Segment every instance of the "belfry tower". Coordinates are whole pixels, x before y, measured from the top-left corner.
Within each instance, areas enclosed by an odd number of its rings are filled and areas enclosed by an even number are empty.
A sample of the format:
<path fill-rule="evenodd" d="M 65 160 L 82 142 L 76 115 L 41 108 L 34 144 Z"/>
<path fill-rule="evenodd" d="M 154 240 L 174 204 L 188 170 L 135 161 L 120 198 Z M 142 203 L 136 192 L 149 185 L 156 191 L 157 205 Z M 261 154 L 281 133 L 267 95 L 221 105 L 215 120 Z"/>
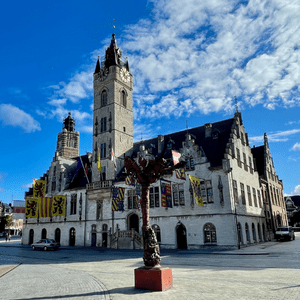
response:
<path fill-rule="evenodd" d="M 111 45 L 106 49 L 105 56 L 101 61 L 98 57 L 94 75 L 94 105 L 93 128 L 93 182 L 101 180 L 107 180 L 114 179 L 115 174 L 114 163 L 112 160 L 112 151 L 114 154 L 115 158 L 121 157 L 127 151 L 133 147 L 133 105 L 132 96 L 133 84 L 132 75 L 130 71 L 128 60 L 122 60 L 122 50 L 117 47 L 117 43 L 115 38 L 115 34 L 112 34 Z M 101 179 L 97 168 L 98 150 L 101 158 Z"/>
<path fill-rule="evenodd" d="M 69 116 L 64 119 L 63 124 L 63 131 L 58 134 L 56 152 L 59 156 L 66 158 L 71 158 L 79 156 L 79 132 L 75 132 L 75 121 L 71 116 L 71 112 L 67 115 Z"/>

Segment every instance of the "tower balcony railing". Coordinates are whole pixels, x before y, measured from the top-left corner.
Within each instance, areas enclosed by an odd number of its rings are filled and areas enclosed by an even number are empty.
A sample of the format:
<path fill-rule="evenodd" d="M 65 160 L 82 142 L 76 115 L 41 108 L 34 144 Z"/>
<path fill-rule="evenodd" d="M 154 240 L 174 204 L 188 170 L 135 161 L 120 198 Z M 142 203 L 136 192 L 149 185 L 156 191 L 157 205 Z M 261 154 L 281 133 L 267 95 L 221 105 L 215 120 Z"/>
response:
<path fill-rule="evenodd" d="M 100 181 L 94 182 L 87 184 L 87 191 L 91 190 L 107 188 L 111 188 L 113 184 L 113 181 L 111 180 L 106 180 L 104 181 Z"/>

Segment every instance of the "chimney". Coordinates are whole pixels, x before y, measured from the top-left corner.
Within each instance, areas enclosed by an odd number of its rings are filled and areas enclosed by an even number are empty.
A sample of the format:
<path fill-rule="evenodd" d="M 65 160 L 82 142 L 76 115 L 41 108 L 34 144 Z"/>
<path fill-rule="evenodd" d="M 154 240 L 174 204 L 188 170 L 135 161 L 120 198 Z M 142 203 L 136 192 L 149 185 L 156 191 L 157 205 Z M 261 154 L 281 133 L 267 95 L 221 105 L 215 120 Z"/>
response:
<path fill-rule="evenodd" d="M 162 135 L 158 135 L 158 154 L 161 154 L 164 148 L 164 136 Z"/>
<path fill-rule="evenodd" d="M 205 138 L 210 137 L 211 137 L 212 131 L 212 124 L 210 123 L 206 123 L 205 126 Z"/>

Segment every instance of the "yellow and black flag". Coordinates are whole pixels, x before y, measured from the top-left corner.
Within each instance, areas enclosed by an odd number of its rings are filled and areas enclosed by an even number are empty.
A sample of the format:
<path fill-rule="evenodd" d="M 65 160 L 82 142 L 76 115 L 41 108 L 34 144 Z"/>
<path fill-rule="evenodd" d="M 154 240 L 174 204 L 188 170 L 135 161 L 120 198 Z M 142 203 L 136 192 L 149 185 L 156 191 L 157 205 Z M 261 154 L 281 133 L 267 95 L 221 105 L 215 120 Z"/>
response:
<path fill-rule="evenodd" d="M 197 178 L 199 177 L 189 175 L 190 180 L 193 191 L 193 192 L 195 199 L 196 203 L 200 206 L 203 206 L 203 201 L 201 196 L 200 179 L 201 178 Z"/>
<path fill-rule="evenodd" d="M 51 210 L 52 216 L 65 216 L 66 214 L 66 196 L 58 195 L 54 195 L 52 201 L 52 208 Z"/>
<path fill-rule="evenodd" d="M 47 182 L 46 180 L 39 180 L 33 179 L 33 198 L 44 197 L 46 192 L 46 188 Z"/>
<path fill-rule="evenodd" d="M 28 218 L 38 218 L 38 214 L 39 200 L 38 198 L 26 198 L 25 201 L 25 217 Z"/>

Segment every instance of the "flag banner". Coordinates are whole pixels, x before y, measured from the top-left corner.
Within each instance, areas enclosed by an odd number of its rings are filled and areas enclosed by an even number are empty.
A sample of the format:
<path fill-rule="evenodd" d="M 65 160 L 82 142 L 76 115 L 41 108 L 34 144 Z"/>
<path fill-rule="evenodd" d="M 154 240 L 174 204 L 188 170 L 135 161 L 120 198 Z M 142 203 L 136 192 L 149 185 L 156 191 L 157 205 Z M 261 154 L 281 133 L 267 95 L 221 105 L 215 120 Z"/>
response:
<path fill-rule="evenodd" d="M 125 179 L 125 183 L 126 185 L 135 186 L 135 179 L 132 177 L 131 176 L 127 176 Z"/>
<path fill-rule="evenodd" d="M 186 177 L 184 168 L 179 168 L 181 169 L 177 169 L 175 170 L 176 178 L 184 180 L 186 180 Z"/>
<path fill-rule="evenodd" d="M 25 201 L 25 217 L 28 218 L 37 218 L 38 216 L 38 209 L 39 199 L 37 198 L 26 198 Z"/>
<path fill-rule="evenodd" d="M 118 190 L 118 199 L 120 200 L 124 200 L 125 188 L 123 188 L 119 187 Z"/>
<path fill-rule="evenodd" d="M 101 164 L 100 155 L 100 151 L 98 147 L 97 152 L 98 160 L 97 163 L 97 167 L 100 174 L 101 172 Z"/>
<path fill-rule="evenodd" d="M 136 194 L 137 196 L 141 196 L 141 186 L 142 185 L 138 184 L 136 186 Z"/>
<path fill-rule="evenodd" d="M 46 193 L 46 189 L 47 181 L 45 180 L 38 180 L 34 179 L 33 182 L 33 198 L 44 197 L 45 193 Z"/>
<path fill-rule="evenodd" d="M 66 214 L 66 196 L 58 195 L 54 195 L 52 201 L 52 211 L 51 209 L 52 216 L 65 216 Z"/>
<path fill-rule="evenodd" d="M 113 187 L 112 190 L 112 198 L 114 199 L 118 198 L 118 188 L 117 187 Z"/>
<path fill-rule="evenodd" d="M 142 198 L 138 195 L 136 195 L 135 199 L 134 197 L 135 201 L 134 199 L 135 203 L 135 206 L 139 211 L 140 207 L 140 198 Z"/>
<path fill-rule="evenodd" d="M 203 201 L 201 196 L 200 179 L 200 178 L 193 176 L 189 175 L 190 180 L 193 191 L 194 197 L 196 202 L 199 206 L 203 206 Z"/>
<path fill-rule="evenodd" d="M 39 198 L 39 217 L 51 217 L 52 199 L 52 197 L 41 197 L 43 198 Z"/>
<path fill-rule="evenodd" d="M 113 151 L 113 147 L 112 149 L 111 156 L 111 160 L 113 163 L 115 172 L 117 169 L 117 168 L 115 156 Z"/>
<path fill-rule="evenodd" d="M 179 158 L 180 160 L 181 155 L 180 153 L 173 150 L 172 151 L 172 157 L 174 165 L 178 164 L 179 162 Z"/>
<path fill-rule="evenodd" d="M 166 180 L 161 180 L 161 206 L 164 207 L 172 207 L 172 203 L 171 188 L 171 182 Z"/>
<path fill-rule="evenodd" d="M 112 211 L 118 211 L 119 203 L 119 199 L 115 198 L 117 199 L 112 199 Z"/>

